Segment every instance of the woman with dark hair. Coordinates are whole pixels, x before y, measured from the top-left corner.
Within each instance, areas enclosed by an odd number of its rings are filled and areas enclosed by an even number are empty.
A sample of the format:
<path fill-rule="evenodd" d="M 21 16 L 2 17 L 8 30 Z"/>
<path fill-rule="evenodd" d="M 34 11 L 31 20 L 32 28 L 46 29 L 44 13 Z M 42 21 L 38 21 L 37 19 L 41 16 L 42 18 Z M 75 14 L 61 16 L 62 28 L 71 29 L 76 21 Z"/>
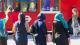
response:
<path fill-rule="evenodd" d="M 45 16 L 44 14 L 40 14 L 39 16 L 38 14 L 38 19 L 36 20 L 32 26 L 32 33 L 35 34 L 35 41 L 36 45 L 47 45 L 46 42 L 47 29 L 46 26 L 45 22 L 44 22 L 46 17 Z"/>
<path fill-rule="evenodd" d="M 53 35 L 55 38 L 56 45 L 69 45 L 68 39 L 69 37 L 69 32 L 68 34 L 69 29 L 68 31 L 68 25 L 66 21 L 64 20 L 63 15 L 62 13 L 57 13 L 54 18 L 53 26 L 54 30 L 53 31 L 54 35 Z"/>
<path fill-rule="evenodd" d="M 27 30 L 29 29 L 26 29 L 25 20 L 25 15 L 24 14 L 20 14 L 18 17 L 18 20 L 15 24 L 15 33 L 16 41 L 16 45 L 27 45 Z"/>

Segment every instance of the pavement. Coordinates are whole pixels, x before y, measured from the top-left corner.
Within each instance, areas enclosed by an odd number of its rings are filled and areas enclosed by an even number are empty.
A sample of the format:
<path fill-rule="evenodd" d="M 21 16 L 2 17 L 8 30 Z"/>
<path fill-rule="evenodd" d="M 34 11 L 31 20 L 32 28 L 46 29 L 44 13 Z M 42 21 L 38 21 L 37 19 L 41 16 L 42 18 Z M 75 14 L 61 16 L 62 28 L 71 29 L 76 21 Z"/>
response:
<path fill-rule="evenodd" d="M 12 35 L 10 35 L 8 36 L 7 45 L 16 45 Z M 28 45 L 35 45 L 35 44 L 34 40 L 31 35 L 28 35 Z M 47 45 L 56 45 L 55 43 L 53 44 L 53 42 L 47 42 Z"/>
<path fill-rule="evenodd" d="M 80 36 L 76 37 L 71 36 L 70 39 L 70 45 L 80 45 Z M 11 34 L 9 37 L 8 35 L 7 45 L 16 45 L 14 39 L 13 41 L 13 36 Z M 32 36 L 29 35 L 28 38 L 28 45 L 35 45 L 34 41 L 32 37 Z M 47 42 L 47 45 L 56 45 L 56 44 L 51 42 Z"/>

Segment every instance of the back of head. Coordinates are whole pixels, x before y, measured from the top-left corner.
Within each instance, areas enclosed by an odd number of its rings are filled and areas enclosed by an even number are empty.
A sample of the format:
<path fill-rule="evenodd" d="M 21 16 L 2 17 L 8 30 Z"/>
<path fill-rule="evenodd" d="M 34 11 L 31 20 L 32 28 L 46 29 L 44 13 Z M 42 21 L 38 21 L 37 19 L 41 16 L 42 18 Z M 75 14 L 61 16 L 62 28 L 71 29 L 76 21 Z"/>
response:
<path fill-rule="evenodd" d="M 18 19 L 22 22 L 20 23 L 25 23 L 25 15 L 24 14 L 20 14 L 19 17 L 21 19 Z"/>
<path fill-rule="evenodd" d="M 77 15 L 76 16 L 78 15 L 78 11 L 77 7 L 73 7 L 72 10 L 73 15 Z"/>
<path fill-rule="evenodd" d="M 54 18 L 54 20 L 59 21 L 61 21 L 63 18 L 63 14 L 59 12 L 59 13 L 56 14 Z"/>
<path fill-rule="evenodd" d="M 39 16 L 38 14 L 38 19 L 41 20 L 45 20 L 46 18 L 46 17 L 42 12 Z"/>
<path fill-rule="evenodd" d="M 68 28 L 68 25 L 66 21 L 63 17 L 63 14 L 61 13 L 57 13 L 54 18 L 54 20 L 59 21 L 63 24 L 64 28 Z"/>

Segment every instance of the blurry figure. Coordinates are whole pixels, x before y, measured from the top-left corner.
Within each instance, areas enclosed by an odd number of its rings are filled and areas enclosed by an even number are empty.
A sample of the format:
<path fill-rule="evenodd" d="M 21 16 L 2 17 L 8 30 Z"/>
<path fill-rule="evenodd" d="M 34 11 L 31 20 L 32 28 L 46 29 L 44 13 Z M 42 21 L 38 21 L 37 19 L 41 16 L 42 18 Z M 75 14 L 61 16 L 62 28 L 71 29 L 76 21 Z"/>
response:
<path fill-rule="evenodd" d="M 21 11 L 23 12 L 27 12 L 27 7 L 28 7 L 26 3 L 25 1 L 25 3 L 21 3 Z"/>
<path fill-rule="evenodd" d="M 27 8 L 25 7 L 23 7 L 22 10 L 22 12 L 27 12 Z"/>
<path fill-rule="evenodd" d="M 35 34 L 35 41 L 36 45 L 47 45 L 46 40 L 47 30 L 46 26 L 45 21 L 46 18 L 44 14 L 40 14 L 39 16 L 38 14 L 38 19 L 36 20 L 32 26 L 32 33 Z"/>
<path fill-rule="evenodd" d="M 5 25 L 8 19 L 8 16 L 6 12 L 5 15 L 6 17 L 2 19 L 0 17 L 0 45 L 7 45 L 7 38 L 8 36 L 6 30 Z"/>
<path fill-rule="evenodd" d="M 16 9 L 15 7 L 14 11 L 19 11 L 20 13 L 21 7 L 20 2 L 17 6 L 16 4 Z"/>
<path fill-rule="evenodd" d="M 72 10 L 72 14 L 73 12 L 72 17 L 72 24 L 73 32 L 73 36 L 77 36 L 77 34 L 80 30 L 79 28 L 78 17 L 78 11 L 76 7 L 75 6 Z"/>
<path fill-rule="evenodd" d="M 29 12 L 36 12 L 36 3 L 32 1 L 32 2 L 29 3 Z"/>
<path fill-rule="evenodd" d="M 12 30 L 13 22 L 13 17 L 12 19 L 13 11 L 14 11 L 11 5 L 8 5 L 8 7 L 5 13 L 6 13 L 7 16 L 8 14 L 8 19 L 6 23 L 6 29 L 9 34 L 13 32 L 10 31 Z M 9 24 L 8 25 L 8 23 L 9 23 Z"/>
<path fill-rule="evenodd" d="M 63 15 L 63 14 L 59 12 L 59 13 L 56 14 L 54 18 L 53 27 L 53 34 L 54 32 L 53 37 L 54 35 L 53 39 L 54 37 L 53 41 L 55 38 L 55 41 L 56 45 L 69 45 L 69 39 L 68 41 L 69 35 L 68 30 L 69 32 L 68 27 L 68 25 L 66 21 L 64 20 Z"/>
<path fill-rule="evenodd" d="M 16 27 L 14 27 L 15 29 L 14 33 L 15 31 L 15 35 L 16 45 L 27 45 L 27 40 L 28 42 L 27 35 L 28 25 L 26 24 L 25 19 L 25 15 L 24 14 L 20 14 L 18 17 L 18 21 L 16 22 L 14 26 Z M 27 27 L 27 28 L 26 29 L 26 27 Z"/>
<path fill-rule="evenodd" d="M 8 5 L 7 11 L 5 12 L 13 12 L 13 9 L 11 5 Z"/>

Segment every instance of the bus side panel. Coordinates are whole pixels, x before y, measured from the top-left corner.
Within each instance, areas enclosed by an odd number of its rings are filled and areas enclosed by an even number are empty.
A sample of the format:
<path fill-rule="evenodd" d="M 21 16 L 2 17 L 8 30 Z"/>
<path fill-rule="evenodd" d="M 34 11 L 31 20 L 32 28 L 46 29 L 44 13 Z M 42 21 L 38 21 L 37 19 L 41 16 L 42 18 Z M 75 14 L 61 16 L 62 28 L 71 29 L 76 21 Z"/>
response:
<path fill-rule="evenodd" d="M 61 0 L 61 9 L 60 9 L 63 13 L 64 14 L 64 18 L 68 21 L 70 18 L 71 20 L 72 14 L 72 9 L 74 6 L 77 7 L 77 8 L 79 12 L 79 18 L 80 16 L 80 3 L 79 5 L 80 1 L 80 0 Z"/>
<path fill-rule="evenodd" d="M 64 15 L 64 18 L 68 21 L 72 16 L 72 12 L 71 11 L 73 3 L 73 0 L 61 0 L 61 9 L 60 9 Z"/>
<path fill-rule="evenodd" d="M 52 26 L 54 18 L 54 15 L 56 14 L 51 14 L 53 13 L 49 14 L 45 14 L 46 16 L 46 22 L 45 20 L 48 31 L 52 31 Z"/>
<path fill-rule="evenodd" d="M 80 0 L 77 0 L 76 4 L 79 12 L 79 15 L 78 15 L 80 18 Z"/>
<path fill-rule="evenodd" d="M 0 18 L 5 18 L 5 13 L 4 12 L 0 12 Z"/>

